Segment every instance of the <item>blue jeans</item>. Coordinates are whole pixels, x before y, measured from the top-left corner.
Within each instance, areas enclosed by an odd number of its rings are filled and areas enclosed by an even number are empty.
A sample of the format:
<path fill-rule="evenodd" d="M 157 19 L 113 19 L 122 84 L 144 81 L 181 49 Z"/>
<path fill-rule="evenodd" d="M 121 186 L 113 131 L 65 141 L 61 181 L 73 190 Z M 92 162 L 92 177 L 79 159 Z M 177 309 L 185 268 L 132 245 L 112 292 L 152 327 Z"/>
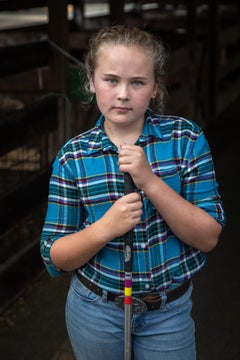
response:
<path fill-rule="evenodd" d="M 107 291 L 101 297 L 90 291 L 80 282 L 74 273 L 72 279 L 67 298 L 66 307 L 66 323 L 69 336 L 75 356 L 77 360 L 124 360 L 124 312 L 116 306 L 114 302 L 106 300 Z M 159 292 L 163 299 L 160 310 L 148 311 L 144 314 L 132 316 L 132 348 L 133 354 L 132 359 L 137 360 L 196 360 L 195 341 L 195 325 L 190 313 L 192 306 L 191 296 L 192 288 L 192 284 L 186 293 L 175 301 L 165 304 L 166 298 L 165 292 Z"/>

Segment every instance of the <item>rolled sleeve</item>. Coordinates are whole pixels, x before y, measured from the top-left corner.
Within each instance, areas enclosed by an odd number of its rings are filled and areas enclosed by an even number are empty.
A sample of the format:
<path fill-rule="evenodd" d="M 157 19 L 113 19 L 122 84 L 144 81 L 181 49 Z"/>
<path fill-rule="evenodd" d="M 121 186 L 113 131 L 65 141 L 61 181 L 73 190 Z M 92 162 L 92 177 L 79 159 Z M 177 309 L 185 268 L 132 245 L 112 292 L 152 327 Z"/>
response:
<path fill-rule="evenodd" d="M 187 165 L 184 170 L 183 193 L 184 198 L 206 211 L 211 216 L 224 227 L 226 219 L 221 198 L 218 189 L 218 184 L 216 180 L 215 168 L 208 142 L 203 132 L 201 132 L 187 155 Z"/>
<path fill-rule="evenodd" d="M 65 272 L 56 267 L 51 258 L 50 253 L 53 243 L 59 238 L 68 234 L 78 231 L 81 225 L 82 213 L 75 177 L 69 164 L 63 161 L 57 156 L 53 164 L 53 169 L 49 184 L 48 207 L 40 241 L 40 253 L 47 269 L 51 276 L 58 276 Z"/>

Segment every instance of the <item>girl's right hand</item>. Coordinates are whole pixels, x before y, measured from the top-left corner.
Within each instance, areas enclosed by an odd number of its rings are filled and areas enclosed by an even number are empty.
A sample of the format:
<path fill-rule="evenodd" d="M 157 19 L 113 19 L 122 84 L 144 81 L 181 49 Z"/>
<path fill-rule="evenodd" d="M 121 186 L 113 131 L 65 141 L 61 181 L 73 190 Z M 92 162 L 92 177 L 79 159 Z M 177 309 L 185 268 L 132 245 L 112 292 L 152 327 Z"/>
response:
<path fill-rule="evenodd" d="M 102 220 L 112 239 L 117 237 L 122 236 L 132 229 L 135 225 L 139 223 L 141 218 L 142 212 L 142 203 L 140 194 L 136 192 L 132 192 L 132 193 L 125 195 L 116 201 L 108 211 L 103 215 Z"/>

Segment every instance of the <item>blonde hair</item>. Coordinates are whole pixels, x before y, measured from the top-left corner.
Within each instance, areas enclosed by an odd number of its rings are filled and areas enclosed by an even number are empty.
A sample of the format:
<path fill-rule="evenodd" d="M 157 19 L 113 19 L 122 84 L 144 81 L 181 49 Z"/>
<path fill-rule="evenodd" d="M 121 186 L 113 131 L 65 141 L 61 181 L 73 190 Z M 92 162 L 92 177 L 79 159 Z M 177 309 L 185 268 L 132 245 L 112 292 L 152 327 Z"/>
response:
<path fill-rule="evenodd" d="M 167 55 L 164 47 L 161 42 L 156 39 L 153 35 L 136 27 L 132 27 L 123 25 L 116 25 L 101 29 L 90 38 L 88 51 L 85 55 L 85 64 L 88 75 L 93 78 L 100 52 L 107 45 L 122 45 L 129 46 L 133 45 L 143 49 L 146 54 L 148 54 L 153 64 L 155 82 L 157 85 L 156 97 L 151 101 L 150 106 L 154 112 L 163 112 L 165 103 L 165 99 L 167 95 L 166 84 L 166 73 L 165 68 Z M 89 92 L 89 83 L 86 83 L 86 86 Z"/>

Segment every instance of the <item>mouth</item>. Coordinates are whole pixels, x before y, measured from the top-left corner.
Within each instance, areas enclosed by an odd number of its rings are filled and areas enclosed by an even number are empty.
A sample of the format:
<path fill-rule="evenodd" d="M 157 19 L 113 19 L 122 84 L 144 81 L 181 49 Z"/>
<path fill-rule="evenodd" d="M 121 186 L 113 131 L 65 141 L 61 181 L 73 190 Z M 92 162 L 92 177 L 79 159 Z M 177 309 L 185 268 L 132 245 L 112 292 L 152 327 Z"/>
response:
<path fill-rule="evenodd" d="M 114 109 L 120 113 L 125 113 L 131 110 L 130 108 L 126 107 L 114 107 Z"/>

